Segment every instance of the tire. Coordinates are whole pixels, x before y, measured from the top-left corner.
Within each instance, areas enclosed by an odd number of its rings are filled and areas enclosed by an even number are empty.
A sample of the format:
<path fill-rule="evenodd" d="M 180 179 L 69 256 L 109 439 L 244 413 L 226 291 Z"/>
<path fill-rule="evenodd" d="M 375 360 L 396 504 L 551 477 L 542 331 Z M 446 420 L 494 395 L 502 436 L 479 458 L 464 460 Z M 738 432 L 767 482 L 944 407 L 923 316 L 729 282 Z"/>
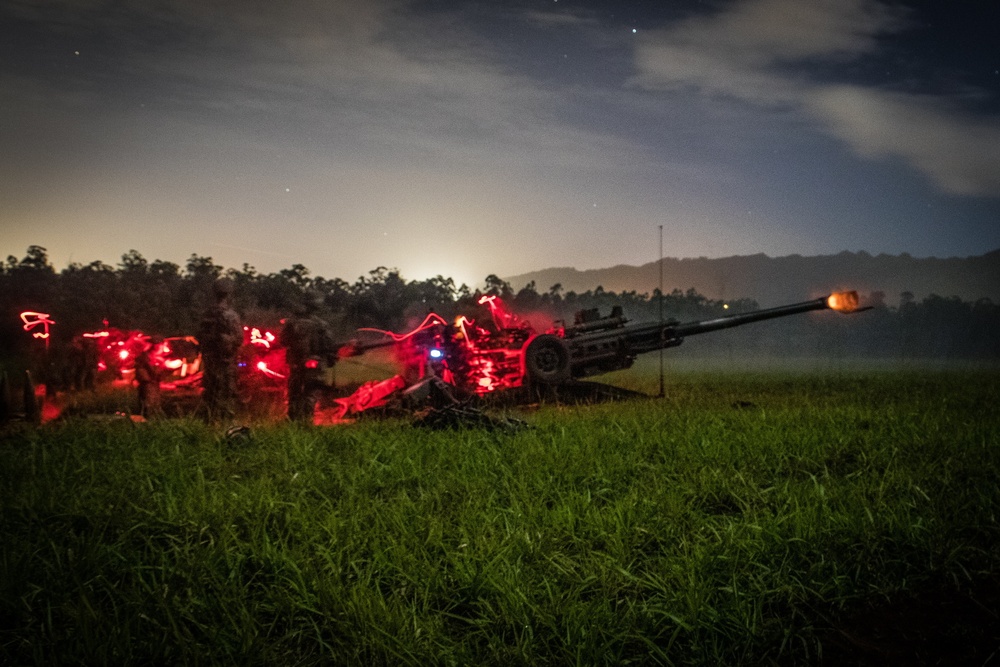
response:
<path fill-rule="evenodd" d="M 570 379 L 570 357 L 568 349 L 563 340 L 557 336 L 550 334 L 540 334 L 529 341 L 525 349 L 524 356 L 525 375 L 528 382 L 549 385 L 562 384 Z"/>

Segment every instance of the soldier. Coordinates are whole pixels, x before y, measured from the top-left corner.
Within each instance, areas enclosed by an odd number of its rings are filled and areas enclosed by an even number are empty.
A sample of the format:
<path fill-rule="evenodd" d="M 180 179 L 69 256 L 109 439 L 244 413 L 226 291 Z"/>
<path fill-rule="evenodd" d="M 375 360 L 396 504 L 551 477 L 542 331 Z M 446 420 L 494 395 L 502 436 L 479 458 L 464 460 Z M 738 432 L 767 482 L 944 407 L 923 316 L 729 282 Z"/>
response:
<path fill-rule="evenodd" d="M 236 379 L 236 355 L 243 341 L 243 332 L 238 315 L 228 303 L 234 285 L 230 279 L 218 279 L 213 286 L 215 301 L 206 311 L 201 322 L 198 335 L 203 363 L 203 406 L 210 421 L 228 420 L 234 418 L 237 398 Z"/>
<path fill-rule="evenodd" d="M 311 294 L 306 297 L 305 304 L 294 317 L 288 319 L 280 335 L 280 341 L 286 351 L 286 359 L 289 369 L 288 382 L 288 416 L 290 420 L 312 423 L 316 405 L 324 386 L 326 371 L 336 363 L 336 347 L 329 325 L 316 314 L 322 302 L 322 295 Z"/>
<path fill-rule="evenodd" d="M 81 335 L 74 337 L 67 353 L 68 362 L 69 387 L 75 391 L 91 390 L 95 389 L 95 380 L 99 358 L 99 351 L 96 341 L 92 338 Z"/>
<path fill-rule="evenodd" d="M 141 416 L 148 419 L 162 417 L 163 415 L 160 387 L 160 381 L 162 373 L 157 356 L 158 348 L 162 343 L 162 338 L 156 337 L 150 339 L 135 360 L 134 366 L 135 372 L 135 379 L 138 385 L 138 394 Z"/>

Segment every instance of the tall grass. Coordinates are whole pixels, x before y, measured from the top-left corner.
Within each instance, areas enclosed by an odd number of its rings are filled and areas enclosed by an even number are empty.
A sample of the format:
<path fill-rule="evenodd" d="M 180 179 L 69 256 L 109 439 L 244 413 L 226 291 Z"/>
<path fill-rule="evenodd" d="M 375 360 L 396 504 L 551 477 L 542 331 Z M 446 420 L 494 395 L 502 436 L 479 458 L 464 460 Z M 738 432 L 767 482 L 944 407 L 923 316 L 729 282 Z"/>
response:
<path fill-rule="evenodd" d="M 1000 376 L 969 371 L 957 374 L 683 374 L 671 377 L 667 398 L 583 406 L 550 406 L 520 415 L 531 427 L 512 434 L 473 429 L 435 433 L 396 419 L 329 428 L 258 424 L 244 441 L 192 420 L 96 422 L 80 417 L 34 429 L 8 430 L 0 447 L 0 656 L 6 663 L 477 664 L 754 664 L 822 659 L 825 627 L 864 604 L 913 592 L 940 580 L 962 585 L 1000 572 L 998 452 Z"/>

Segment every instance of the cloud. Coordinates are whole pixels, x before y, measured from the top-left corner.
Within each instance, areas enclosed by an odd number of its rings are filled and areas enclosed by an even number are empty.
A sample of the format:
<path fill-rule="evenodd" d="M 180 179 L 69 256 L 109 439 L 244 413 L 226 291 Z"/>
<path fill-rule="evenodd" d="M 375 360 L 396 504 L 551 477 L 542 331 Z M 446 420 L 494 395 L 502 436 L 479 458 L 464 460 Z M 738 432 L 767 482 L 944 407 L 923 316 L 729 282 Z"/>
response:
<path fill-rule="evenodd" d="M 1000 155 L 995 148 L 1000 145 L 1000 128 L 997 124 L 967 115 L 932 97 L 883 92 L 855 86 L 826 86 L 811 92 L 805 101 L 807 108 L 818 117 L 823 119 L 834 134 L 850 144 L 858 154 L 871 157 L 898 156 L 932 178 L 944 192 L 961 195 L 995 195 L 1000 192 Z"/>
<path fill-rule="evenodd" d="M 13 13 L 47 31 L 57 23 L 63 35 L 96 37 L 97 47 L 84 50 L 84 57 L 103 58 L 104 80 L 88 74 L 78 87 L 47 79 L 50 104 L 57 107 L 69 88 L 90 93 L 89 123 L 103 117 L 116 128 L 135 126 L 115 116 L 145 104 L 142 118 L 163 117 L 162 126 L 182 134 L 191 144 L 228 137 L 235 143 L 295 142 L 307 136 L 310 151 L 325 151 L 332 161 L 347 155 L 351 161 L 411 158 L 415 163 L 516 164 L 540 169 L 555 166 L 591 167 L 623 163 L 633 147 L 617 138 L 566 123 L 559 111 L 566 103 L 562 94 L 503 64 L 491 50 L 497 46 L 474 32 L 455 8 L 430 13 L 405 0 L 369 0 L 365 3 L 306 0 L 279 3 L 256 0 L 159 0 L 148 3 L 122 3 L 115 0 L 53 0 L 42 8 L 30 3 L 15 3 Z M 130 99 L 109 113 L 108 103 L 124 95 Z"/>
<path fill-rule="evenodd" d="M 531 10 L 523 12 L 522 16 L 524 20 L 533 24 L 544 27 L 577 27 L 581 26 L 592 27 L 596 25 L 597 21 L 592 17 L 574 13 L 570 10 L 565 12 Z"/>
<path fill-rule="evenodd" d="M 810 73 L 816 65 L 837 66 L 879 54 L 879 36 L 905 31 L 909 24 L 906 10 L 870 0 L 748 0 L 734 3 L 716 13 L 688 18 L 660 31 L 646 32 L 635 53 L 637 72 L 631 84 L 655 91 L 692 90 L 708 96 L 736 98 L 764 108 L 794 108 L 820 122 L 826 132 L 846 142 L 857 154 L 869 158 L 894 156 L 901 158 L 931 179 L 942 191 L 953 194 L 995 196 L 1000 190 L 1000 161 L 994 149 L 999 144 L 996 119 L 978 118 L 943 99 L 819 81 Z"/>
<path fill-rule="evenodd" d="M 876 49 L 876 37 L 881 33 L 900 29 L 902 18 L 870 0 L 817 0 L 804 3 L 796 0 L 748 0 L 730 5 L 722 12 L 685 19 L 664 30 L 644 32 L 636 52 L 637 75 L 632 82 L 651 89 L 696 88 L 708 93 L 730 95 L 762 104 L 784 103 L 798 99 L 805 83 L 795 74 L 795 65 L 816 60 L 849 60 Z"/>

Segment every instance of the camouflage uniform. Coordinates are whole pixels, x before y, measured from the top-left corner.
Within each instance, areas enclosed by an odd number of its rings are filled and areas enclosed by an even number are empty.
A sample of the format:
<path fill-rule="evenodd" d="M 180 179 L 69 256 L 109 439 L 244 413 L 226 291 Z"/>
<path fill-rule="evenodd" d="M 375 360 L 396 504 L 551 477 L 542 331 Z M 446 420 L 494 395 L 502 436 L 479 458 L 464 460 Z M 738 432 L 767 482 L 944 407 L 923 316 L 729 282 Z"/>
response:
<path fill-rule="evenodd" d="M 135 379 L 138 385 L 138 395 L 141 415 L 146 418 L 154 418 L 163 416 L 160 387 L 161 371 L 152 354 L 154 347 L 163 341 L 154 338 L 148 346 L 136 357 L 134 366 L 135 372 Z"/>
<path fill-rule="evenodd" d="M 81 335 L 74 338 L 68 353 L 68 383 L 70 388 L 74 390 L 93 390 L 95 386 L 96 375 L 99 358 L 98 344 L 93 339 Z"/>
<path fill-rule="evenodd" d="M 336 361 L 336 346 L 329 325 L 315 313 L 319 303 L 319 297 L 311 297 L 302 313 L 287 320 L 280 336 L 280 341 L 286 351 L 286 360 L 289 368 L 288 383 L 288 416 L 291 420 L 312 423 L 317 402 L 326 383 L 324 379 L 325 373 Z"/>
<path fill-rule="evenodd" d="M 205 312 L 199 330 L 198 338 L 202 355 L 203 373 L 202 379 L 203 391 L 203 404 L 209 420 L 232 419 L 235 415 L 237 396 L 236 356 L 243 340 L 243 330 L 238 316 L 228 303 L 233 283 L 227 279 L 217 280 L 214 286 L 215 303 Z"/>

